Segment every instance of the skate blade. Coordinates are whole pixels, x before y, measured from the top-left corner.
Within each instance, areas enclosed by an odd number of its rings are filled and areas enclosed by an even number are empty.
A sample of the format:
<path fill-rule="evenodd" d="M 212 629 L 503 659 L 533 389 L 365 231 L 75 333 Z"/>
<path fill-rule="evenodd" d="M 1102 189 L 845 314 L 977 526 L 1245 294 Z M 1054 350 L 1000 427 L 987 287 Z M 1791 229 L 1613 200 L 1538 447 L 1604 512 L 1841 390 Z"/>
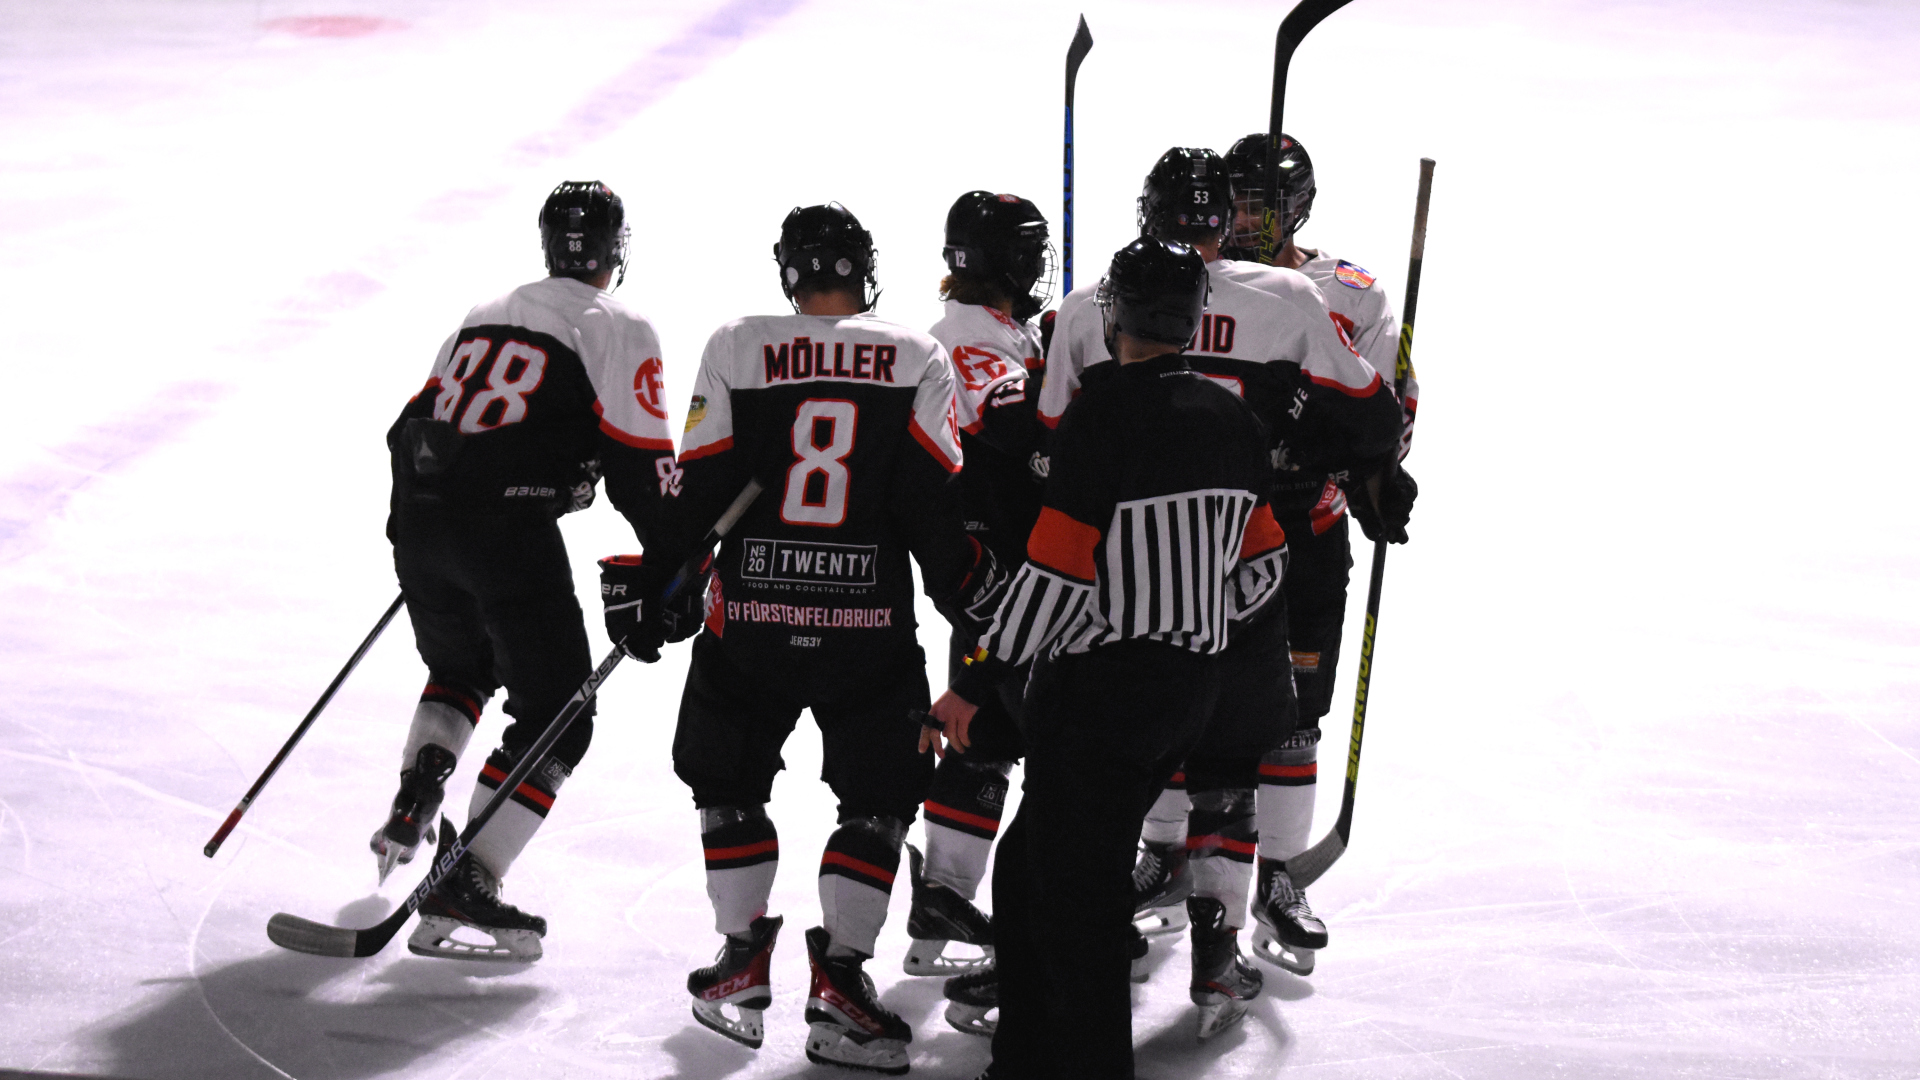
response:
<path fill-rule="evenodd" d="M 1251 952 L 1258 958 L 1293 974 L 1304 977 L 1310 975 L 1314 969 L 1316 950 L 1285 945 L 1263 926 L 1254 936 L 1251 945 Z"/>
<path fill-rule="evenodd" d="M 997 1010 L 997 1006 L 985 1006 L 969 1005 L 958 1002 L 950 1002 L 945 1011 L 945 1020 L 956 1030 L 969 1035 L 992 1037 L 997 1029 L 997 1017 L 989 1018 L 988 1014 Z"/>
<path fill-rule="evenodd" d="M 806 1047 L 806 1056 L 812 1062 L 881 1073 L 887 1075 L 904 1075 L 910 1070 L 905 1044 L 902 1040 L 873 1038 L 864 1043 L 854 1040 L 849 1033 L 837 1024 L 817 1021 L 811 1025 Z"/>
<path fill-rule="evenodd" d="M 1150 980 L 1151 970 L 1149 965 L 1150 955 L 1144 955 L 1131 960 L 1129 976 L 1130 983 L 1143 984 Z"/>
<path fill-rule="evenodd" d="M 1134 917 L 1134 923 L 1141 933 L 1148 936 L 1156 936 L 1179 932 L 1186 929 L 1190 923 L 1184 904 L 1151 909 Z"/>
<path fill-rule="evenodd" d="M 736 1005 L 737 1018 L 728 1018 L 723 1010 L 723 1003 L 709 1002 L 695 999 L 692 1004 L 692 1012 L 696 1021 L 713 1031 L 752 1049 L 760 1049 L 764 1039 L 764 1008 L 752 1008 Z"/>
<path fill-rule="evenodd" d="M 1243 1000 L 1227 999 L 1217 1003 L 1200 1006 L 1197 1034 L 1201 1041 L 1207 1040 L 1239 1023 L 1246 1014 L 1249 1005 Z"/>
<path fill-rule="evenodd" d="M 443 916 L 422 916 L 420 924 L 409 938 L 408 947 L 411 952 L 422 956 L 499 963 L 530 963 L 541 959 L 543 953 L 540 936 L 528 930 L 490 930 L 478 928 Z M 454 935 L 461 927 L 487 935 L 493 939 L 492 944 L 481 944 L 457 939 Z"/>
<path fill-rule="evenodd" d="M 977 957 L 946 956 L 944 950 L 951 943 L 942 939 L 913 939 L 903 961 L 903 971 L 910 976 L 954 976 L 978 971 L 992 966 L 994 958 L 992 946 L 982 946 L 983 954 Z"/>

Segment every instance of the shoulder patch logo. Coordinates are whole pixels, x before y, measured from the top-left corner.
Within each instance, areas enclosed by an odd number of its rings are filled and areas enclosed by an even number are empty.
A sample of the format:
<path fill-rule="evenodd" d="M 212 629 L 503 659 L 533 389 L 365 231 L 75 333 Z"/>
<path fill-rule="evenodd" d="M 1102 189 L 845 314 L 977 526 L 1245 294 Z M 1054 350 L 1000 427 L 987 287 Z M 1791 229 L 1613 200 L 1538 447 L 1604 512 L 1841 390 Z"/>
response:
<path fill-rule="evenodd" d="M 659 419 L 666 419 L 666 411 L 663 401 L 664 387 L 662 377 L 663 364 L 658 357 L 650 357 L 643 361 L 636 371 L 634 379 L 634 392 L 637 403 L 649 414 Z"/>
<path fill-rule="evenodd" d="M 1338 262 L 1335 271 L 1336 279 L 1346 286 L 1360 290 L 1365 290 L 1373 285 L 1376 278 L 1365 269 L 1343 260 Z"/>
<path fill-rule="evenodd" d="M 682 434 L 689 432 L 703 420 L 707 406 L 706 398 L 701 395 L 694 395 L 691 399 Z"/>

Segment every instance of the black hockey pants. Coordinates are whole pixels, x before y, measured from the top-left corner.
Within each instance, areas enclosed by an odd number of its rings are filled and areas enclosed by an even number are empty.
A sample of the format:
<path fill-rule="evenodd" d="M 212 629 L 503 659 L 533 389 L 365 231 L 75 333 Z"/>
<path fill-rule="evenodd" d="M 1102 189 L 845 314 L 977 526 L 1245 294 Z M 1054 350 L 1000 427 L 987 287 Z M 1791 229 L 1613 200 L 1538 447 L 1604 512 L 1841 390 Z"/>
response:
<path fill-rule="evenodd" d="M 1343 514 L 1325 533 L 1315 536 L 1305 516 L 1282 522 L 1288 537 L 1289 563 L 1283 586 L 1287 609 L 1287 633 L 1294 663 L 1294 679 L 1299 701 L 1299 727 L 1316 727 L 1330 710 L 1341 643 L 1352 557 L 1349 548 L 1349 518 Z"/>
<path fill-rule="evenodd" d="M 1133 861 L 1142 820 L 1161 787 L 1202 736 L 1218 692 L 1217 658 L 1137 640 L 1060 658 L 1037 669 L 1023 710 L 1028 745 L 1022 803 L 1000 846 L 993 882 L 995 941 L 1000 986 L 1000 1020 L 993 1044 L 996 1074 L 1019 1080 L 1031 1077 L 1127 1080 L 1133 1076 L 1130 965 Z"/>
<path fill-rule="evenodd" d="M 504 733 L 501 746 L 517 756 L 542 734 L 592 671 L 588 640 L 558 522 L 544 516 L 474 517 L 448 515 L 434 507 L 405 506 L 395 514 L 390 526 L 396 569 L 419 652 L 434 681 L 460 687 L 485 697 L 504 685 L 508 695 L 503 709 L 513 720 Z M 592 740 L 592 702 L 551 751 L 571 770 L 577 766 Z"/>

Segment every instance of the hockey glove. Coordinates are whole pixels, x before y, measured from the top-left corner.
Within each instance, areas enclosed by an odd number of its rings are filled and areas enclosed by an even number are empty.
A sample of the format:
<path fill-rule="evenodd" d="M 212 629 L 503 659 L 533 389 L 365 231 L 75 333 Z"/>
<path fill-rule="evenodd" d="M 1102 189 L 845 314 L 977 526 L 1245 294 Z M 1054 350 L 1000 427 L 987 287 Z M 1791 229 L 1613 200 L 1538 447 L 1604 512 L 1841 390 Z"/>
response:
<path fill-rule="evenodd" d="M 566 497 L 559 510 L 562 515 L 588 509 L 595 500 L 597 483 L 602 475 L 600 463 L 597 459 L 580 463 L 570 479 Z"/>
<path fill-rule="evenodd" d="M 660 659 L 659 649 L 668 639 L 668 628 L 659 598 L 665 586 L 665 576 L 656 568 L 643 565 L 639 555 L 624 555 L 599 559 L 605 624 L 609 638 L 629 657 L 649 663 Z"/>
<path fill-rule="evenodd" d="M 700 571 L 685 583 L 680 591 L 662 605 L 662 616 L 666 629 L 666 643 L 677 643 L 693 636 L 701 629 L 705 616 L 704 600 L 712 574 L 713 557 L 711 553 L 702 565 Z"/>
<path fill-rule="evenodd" d="M 972 537 L 967 537 L 974 550 L 974 562 L 953 591 L 936 606 L 955 628 L 965 634 L 977 635 L 984 632 L 991 621 L 1010 582 L 1010 575 L 1000 565 L 991 550 Z"/>
<path fill-rule="evenodd" d="M 1368 540 L 1402 544 L 1408 541 L 1407 525 L 1418 490 L 1417 484 L 1403 468 L 1396 465 L 1370 479 L 1356 491 L 1349 493 L 1349 507 Z"/>

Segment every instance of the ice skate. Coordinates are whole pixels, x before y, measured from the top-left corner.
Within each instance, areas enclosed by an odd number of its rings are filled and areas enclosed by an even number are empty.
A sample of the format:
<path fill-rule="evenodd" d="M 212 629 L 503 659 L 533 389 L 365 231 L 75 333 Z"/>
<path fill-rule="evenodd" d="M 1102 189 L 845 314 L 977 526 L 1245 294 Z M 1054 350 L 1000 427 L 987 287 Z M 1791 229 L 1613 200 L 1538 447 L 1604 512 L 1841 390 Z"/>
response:
<path fill-rule="evenodd" d="M 989 1019 L 989 1013 L 996 1013 L 998 1006 L 997 970 L 990 964 L 946 980 L 943 993 L 949 1002 L 944 1016 L 952 1027 L 966 1034 L 991 1037 L 997 1028 L 997 1016 Z"/>
<path fill-rule="evenodd" d="M 395 866 L 411 862 L 421 844 L 434 845 L 437 839 L 434 824 L 444 797 L 444 784 L 457 764 L 457 756 L 442 746 L 427 743 L 417 752 L 415 766 L 402 770 L 399 790 L 394 799 L 388 821 L 374 832 L 369 845 L 378 862 L 378 882 L 383 884 Z"/>
<path fill-rule="evenodd" d="M 908 844 L 912 899 L 907 925 L 911 943 L 903 962 L 905 974 L 917 976 L 950 976 L 991 967 L 993 955 L 991 920 L 960 894 L 945 885 L 928 880 L 923 875 L 923 859 L 918 849 Z M 945 955 L 945 950 L 950 941 L 981 949 L 982 956 L 974 957 Z"/>
<path fill-rule="evenodd" d="M 469 853 L 462 855 L 450 873 L 440 881 L 418 906 L 420 922 L 408 941 L 409 951 L 423 956 L 497 962 L 535 962 L 543 955 L 541 941 L 547 929 L 544 918 L 528 914 L 499 899 L 500 881 Z M 449 855 L 456 830 L 442 817 L 439 832 L 439 857 Z M 470 940 L 474 933 L 491 938 L 490 944 Z M 464 929 L 470 934 L 466 939 L 454 936 Z"/>
<path fill-rule="evenodd" d="M 1262 974 L 1250 965 L 1239 952 L 1236 930 L 1225 927 L 1226 908 L 1217 900 L 1194 896 L 1187 901 L 1192 924 L 1192 978 L 1189 998 L 1199 1007 L 1198 1038 L 1205 1041 L 1244 1018 L 1248 1002 L 1259 995 L 1263 986 Z"/>
<path fill-rule="evenodd" d="M 880 1003 L 872 980 L 861 968 L 866 956 L 828 957 L 829 935 L 824 927 L 814 927 L 805 934 L 812 976 L 805 1017 L 810 1026 L 805 1055 L 810 1061 L 901 1076 L 910 1070 L 905 1046 L 913 1040 L 910 1026 Z"/>
<path fill-rule="evenodd" d="M 1181 903 L 1191 894 L 1192 884 L 1187 853 L 1183 843 L 1164 843 L 1144 840 L 1133 874 L 1135 901 L 1134 923 L 1144 934 L 1155 935 L 1178 932 L 1188 926 L 1187 914 Z"/>
<path fill-rule="evenodd" d="M 1313 913 L 1302 890 L 1295 888 L 1283 861 L 1262 858 L 1258 877 L 1253 912 L 1256 923 L 1252 944 L 1253 955 L 1297 975 L 1308 976 L 1313 970 L 1317 950 L 1326 946 L 1328 938 L 1324 923 Z"/>
<path fill-rule="evenodd" d="M 762 1045 L 764 1036 L 763 1013 L 770 1004 L 770 959 L 783 918 L 762 916 L 753 920 L 745 936 L 728 935 L 713 965 L 691 972 L 687 979 L 694 1018 L 707 1028 L 756 1050 Z M 737 1015 L 729 1018 L 723 1009 L 730 1004 Z"/>

